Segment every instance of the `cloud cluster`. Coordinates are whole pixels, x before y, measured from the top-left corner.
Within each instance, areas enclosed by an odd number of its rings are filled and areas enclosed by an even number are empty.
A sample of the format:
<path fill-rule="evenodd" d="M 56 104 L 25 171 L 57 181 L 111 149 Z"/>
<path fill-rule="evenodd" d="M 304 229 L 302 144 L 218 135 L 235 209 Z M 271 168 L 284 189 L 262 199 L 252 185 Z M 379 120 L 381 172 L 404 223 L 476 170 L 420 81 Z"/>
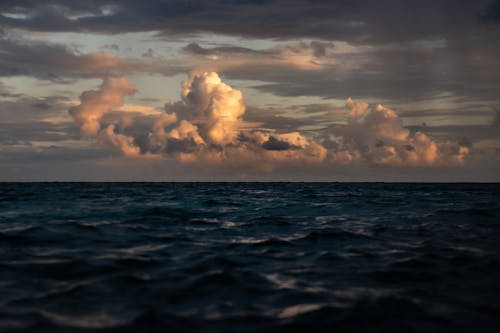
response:
<path fill-rule="evenodd" d="M 450 142 L 438 143 L 419 131 L 411 134 L 409 129 L 404 127 L 396 112 L 379 104 L 372 108 L 365 102 L 354 102 L 350 97 L 345 104 L 350 111 L 347 125 L 338 128 L 335 134 L 340 139 L 340 143 L 332 153 L 333 158 L 350 161 L 357 159 L 362 159 L 373 165 L 388 166 L 431 166 L 462 162 L 469 152 L 469 148 Z"/>
<path fill-rule="evenodd" d="M 99 90 L 86 91 L 81 96 L 81 103 L 71 108 L 69 112 L 79 126 L 83 138 L 94 138 L 129 157 L 165 158 L 172 156 L 185 163 L 197 163 L 227 168 L 269 170 L 278 167 L 284 168 L 292 166 L 359 163 L 382 166 L 433 166 L 463 162 L 469 148 L 450 142 L 439 143 L 420 132 L 411 133 L 402 123 L 396 112 L 381 105 L 371 107 L 366 103 L 347 100 L 346 106 L 350 111 L 346 125 L 336 126 L 322 143 L 297 132 L 281 133 L 272 129 L 258 129 L 255 124 L 245 122 L 244 118 L 246 110 L 242 92 L 224 83 L 216 72 L 193 72 L 182 85 L 181 102 L 167 105 L 166 112 L 133 118 L 123 112 L 110 112 L 123 106 L 125 97 L 134 93 L 134 85 L 124 77 L 107 77 Z"/>

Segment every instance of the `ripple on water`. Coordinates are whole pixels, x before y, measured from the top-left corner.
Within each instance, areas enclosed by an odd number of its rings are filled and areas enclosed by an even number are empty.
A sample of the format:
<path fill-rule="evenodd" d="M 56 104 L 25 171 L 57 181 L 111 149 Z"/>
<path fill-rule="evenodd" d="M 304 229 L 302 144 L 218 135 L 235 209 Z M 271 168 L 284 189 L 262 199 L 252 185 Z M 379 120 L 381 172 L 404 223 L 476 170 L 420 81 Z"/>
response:
<path fill-rule="evenodd" d="M 499 327 L 500 233 L 500 184 L 367 184 L 215 183 L 29 184 L 6 184 L 0 190 L 0 331 L 27 332 L 147 331 L 236 332 L 340 331 L 493 332 Z"/>

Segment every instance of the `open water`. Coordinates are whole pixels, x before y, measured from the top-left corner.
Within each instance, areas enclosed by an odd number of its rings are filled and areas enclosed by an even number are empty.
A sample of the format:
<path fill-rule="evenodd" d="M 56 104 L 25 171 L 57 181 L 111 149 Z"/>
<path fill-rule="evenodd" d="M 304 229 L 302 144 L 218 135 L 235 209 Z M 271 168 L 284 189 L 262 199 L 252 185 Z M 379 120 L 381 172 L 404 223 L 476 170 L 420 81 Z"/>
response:
<path fill-rule="evenodd" d="M 370 332 L 500 332 L 500 184 L 274 183 L 2 183 L 0 187 L 0 332 Z"/>

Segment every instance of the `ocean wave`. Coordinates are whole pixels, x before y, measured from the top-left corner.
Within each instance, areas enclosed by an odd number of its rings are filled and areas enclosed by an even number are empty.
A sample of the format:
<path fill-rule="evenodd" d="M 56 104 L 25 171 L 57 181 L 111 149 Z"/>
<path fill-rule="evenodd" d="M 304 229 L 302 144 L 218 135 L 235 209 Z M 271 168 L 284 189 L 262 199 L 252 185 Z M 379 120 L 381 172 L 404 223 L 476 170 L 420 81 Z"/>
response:
<path fill-rule="evenodd" d="M 499 327 L 500 229 L 500 186 L 496 184 L 403 184 L 181 183 L 38 183 L 6 184 L 0 190 L 0 331 L 13 332 L 256 332 L 325 332 L 386 331 L 493 332 Z"/>

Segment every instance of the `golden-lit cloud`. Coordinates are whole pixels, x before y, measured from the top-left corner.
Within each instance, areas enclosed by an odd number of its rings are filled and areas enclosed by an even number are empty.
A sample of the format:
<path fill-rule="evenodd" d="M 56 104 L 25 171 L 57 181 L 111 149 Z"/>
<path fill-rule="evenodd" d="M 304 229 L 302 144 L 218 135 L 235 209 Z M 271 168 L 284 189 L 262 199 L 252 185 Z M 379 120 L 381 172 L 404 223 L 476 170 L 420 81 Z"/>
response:
<path fill-rule="evenodd" d="M 104 129 L 99 132 L 99 139 L 103 142 L 111 146 L 127 157 L 137 157 L 141 155 L 140 148 L 134 144 L 134 138 L 126 135 L 120 134 L 115 133 L 115 125 L 111 124 Z"/>
<path fill-rule="evenodd" d="M 431 166 L 462 162 L 469 152 L 469 148 L 450 142 L 438 143 L 423 133 L 418 131 L 413 134 L 405 127 L 396 112 L 379 104 L 372 108 L 365 102 L 354 102 L 350 97 L 345 104 L 350 111 L 347 125 L 338 129 L 334 135 L 340 138 L 340 143 L 331 155 L 341 154 L 333 158 L 347 163 L 360 158 L 374 165 L 389 166 Z"/>
<path fill-rule="evenodd" d="M 113 108 L 118 107 L 124 104 L 124 97 L 133 94 L 135 90 L 134 86 L 130 81 L 123 77 L 107 77 L 104 81 L 99 90 L 85 91 L 80 97 L 80 104 L 74 107 L 71 107 L 69 112 L 79 126 L 83 137 L 88 138 L 97 137 L 101 127 L 101 119 L 106 113 L 110 112 Z"/>
<path fill-rule="evenodd" d="M 182 84 L 182 97 L 184 102 L 198 112 L 205 121 L 204 131 L 203 135 L 209 142 L 220 145 L 225 145 L 234 143 L 238 133 L 238 129 L 241 123 L 241 117 L 245 112 L 245 107 L 241 91 L 237 90 L 222 82 L 217 73 L 213 72 L 206 72 L 199 74 L 192 74 L 187 81 Z"/>
<path fill-rule="evenodd" d="M 139 147 L 134 142 L 134 138 L 120 133 L 116 133 L 116 124 L 109 124 L 103 128 L 102 119 L 104 115 L 110 112 L 115 108 L 123 105 L 125 96 L 132 95 L 135 91 L 134 85 L 127 79 L 123 77 L 107 77 L 104 81 L 99 90 L 84 91 L 80 97 L 80 104 L 69 109 L 69 113 L 80 127 L 81 134 L 83 138 L 95 138 L 99 141 L 110 146 L 118 151 L 125 156 L 130 157 L 138 157 L 142 155 Z M 126 115 L 123 118 L 122 127 L 126 127 L 133 126 L 133 119 Z"/>
<path fill-rule="evenodd" d="M 86 138 L 94 138 L 112 148 L 124 156 L 138 158 L 175 158 L 182 163 L 194 163 L 220 168 L 245 169 L 268 171 L 279 168 L 310 166 L 326 166 L 333 167 L 337 164 L 366 163 L 375 166 L 402 166 L 425 167 L 461 163 L 469 152 L 468 148 L 452 142 L 437 142 L 421 132 L 412 133 L 405 127 L 395 111 L 381 105 L 371 106 L 367 103 L 354 101 L 349 98 L 346 103 L 349 114 L 345 125 L 335 127 L 329 134 L 329 138 L 322 142 L 296 131 L 285 133 L 272 129 L 258 130 L 249 126 L 244 120 L 246 108 L 242 92 L 224 83 L 216 72 L 192 72 L 186 81 L 182 83 L 181 102 L 171 105 L 168 112 L 142 112 L 118 111 L 123 107 L 125 97 L 134 93 L 133 83 L 122 77 L 110 77 L 105 79 L 99 90 L 86 91 L 82 95 L 80 104 L 71 108 L 69 112 L 80 127 L 82 136 Z M 113 112 L 114 117 L 103 117 Z"/>

